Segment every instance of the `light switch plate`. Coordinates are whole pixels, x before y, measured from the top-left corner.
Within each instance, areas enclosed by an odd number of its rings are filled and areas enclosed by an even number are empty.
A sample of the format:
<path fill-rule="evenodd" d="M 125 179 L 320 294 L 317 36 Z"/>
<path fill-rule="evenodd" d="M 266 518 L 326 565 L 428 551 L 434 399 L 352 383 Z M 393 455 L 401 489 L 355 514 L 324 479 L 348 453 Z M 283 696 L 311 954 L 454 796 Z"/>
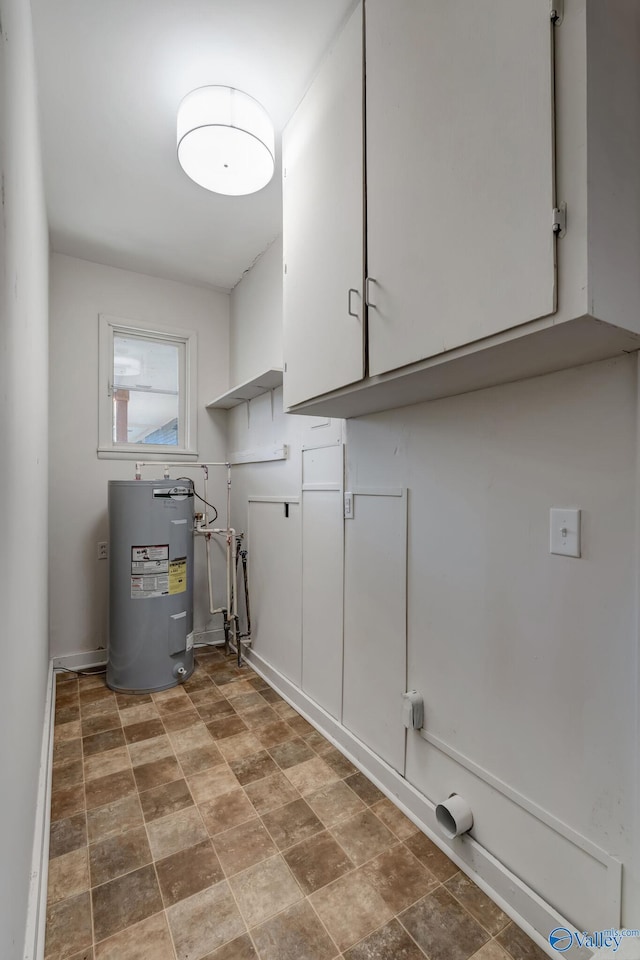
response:
<path fill-rule="evenodd" d="M 550 554 L 580 558 L 581 554 L 581 510 L 573 508 L 550 508 Z"/>

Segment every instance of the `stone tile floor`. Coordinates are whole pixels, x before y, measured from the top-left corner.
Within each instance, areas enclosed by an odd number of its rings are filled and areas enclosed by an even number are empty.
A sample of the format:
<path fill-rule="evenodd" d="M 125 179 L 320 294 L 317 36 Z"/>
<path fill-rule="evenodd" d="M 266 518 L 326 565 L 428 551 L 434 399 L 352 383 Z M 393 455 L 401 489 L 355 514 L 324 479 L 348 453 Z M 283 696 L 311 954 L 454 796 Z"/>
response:
<path fill-rule="evenodd" d="M 46 950 L 47 960 L 376 960 L 544 960 L 543 952 L 387 799 L 328 742 L 247 666 L 239 669 L 217 649 L 198 653 L 196 671 L 185 685 L 151 695 L 113 694 L 102 678 L 57 674 Z"/>

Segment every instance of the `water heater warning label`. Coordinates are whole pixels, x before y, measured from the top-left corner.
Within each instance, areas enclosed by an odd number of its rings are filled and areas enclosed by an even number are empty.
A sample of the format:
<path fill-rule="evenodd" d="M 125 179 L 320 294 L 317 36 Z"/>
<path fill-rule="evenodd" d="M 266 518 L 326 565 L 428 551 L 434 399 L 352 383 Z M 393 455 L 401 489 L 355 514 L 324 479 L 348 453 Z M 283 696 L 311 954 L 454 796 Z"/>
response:
<path fill-rule="evenodd" d="M 163 545 L 153 545 L 135 546 L 131 548 L 131 599 L 146 599 L 164 596 L 170 594 L 169 544 Z"/>
<path fill-rule="evenodd" d="M 186 557 L 171 561 L 169 568 L 169 593 L 172 595 L 181 593 L 186 591 L 187 587 L 187 566 Z"/>

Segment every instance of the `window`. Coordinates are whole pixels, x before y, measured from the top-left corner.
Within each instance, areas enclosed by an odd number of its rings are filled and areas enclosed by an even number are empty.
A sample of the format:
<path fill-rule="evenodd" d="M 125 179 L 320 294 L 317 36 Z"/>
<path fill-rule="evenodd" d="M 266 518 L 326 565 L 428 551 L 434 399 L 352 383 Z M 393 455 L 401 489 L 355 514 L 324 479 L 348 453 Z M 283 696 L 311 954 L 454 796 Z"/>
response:
<path fill-rule="evenodd" d="M 101 315 L 99 337 L 100 364 L 99 391 L 99 435 L 98 456 L 106 457 L 141 458 L 156 455 L 173 458 L 197 456 L 195 431 L 196 417 L 195 346 L 196 336 L 193 332 L 155 328 L 145 323 L 129 321 Z"/>

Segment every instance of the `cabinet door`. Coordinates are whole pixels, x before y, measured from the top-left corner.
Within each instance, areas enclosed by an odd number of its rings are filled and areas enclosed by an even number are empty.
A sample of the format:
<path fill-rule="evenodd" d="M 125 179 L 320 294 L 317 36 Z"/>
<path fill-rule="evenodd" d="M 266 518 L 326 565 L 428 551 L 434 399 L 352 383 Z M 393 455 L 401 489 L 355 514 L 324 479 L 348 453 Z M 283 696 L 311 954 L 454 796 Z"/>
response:
<path fill-rule="evenodd" d="M 549 0 L 373 0 L 366 0 L 366 62 L 368 273 L 370 277 L 369 342 L 370 374 L 380 374 L 555 312 L 555 240 L 551 224 L 554 204 L 552 41 Z"/>
<path fill-rule="evenodd" d="M 284 378 L 284 402 L 287 407 L 357 381 L 364 376 L 363 265 L 363 69 L 362 7 L 360 3 L 334 44 L 283 135 L 283 242 L 284 278 L 283 294 Z"/>

